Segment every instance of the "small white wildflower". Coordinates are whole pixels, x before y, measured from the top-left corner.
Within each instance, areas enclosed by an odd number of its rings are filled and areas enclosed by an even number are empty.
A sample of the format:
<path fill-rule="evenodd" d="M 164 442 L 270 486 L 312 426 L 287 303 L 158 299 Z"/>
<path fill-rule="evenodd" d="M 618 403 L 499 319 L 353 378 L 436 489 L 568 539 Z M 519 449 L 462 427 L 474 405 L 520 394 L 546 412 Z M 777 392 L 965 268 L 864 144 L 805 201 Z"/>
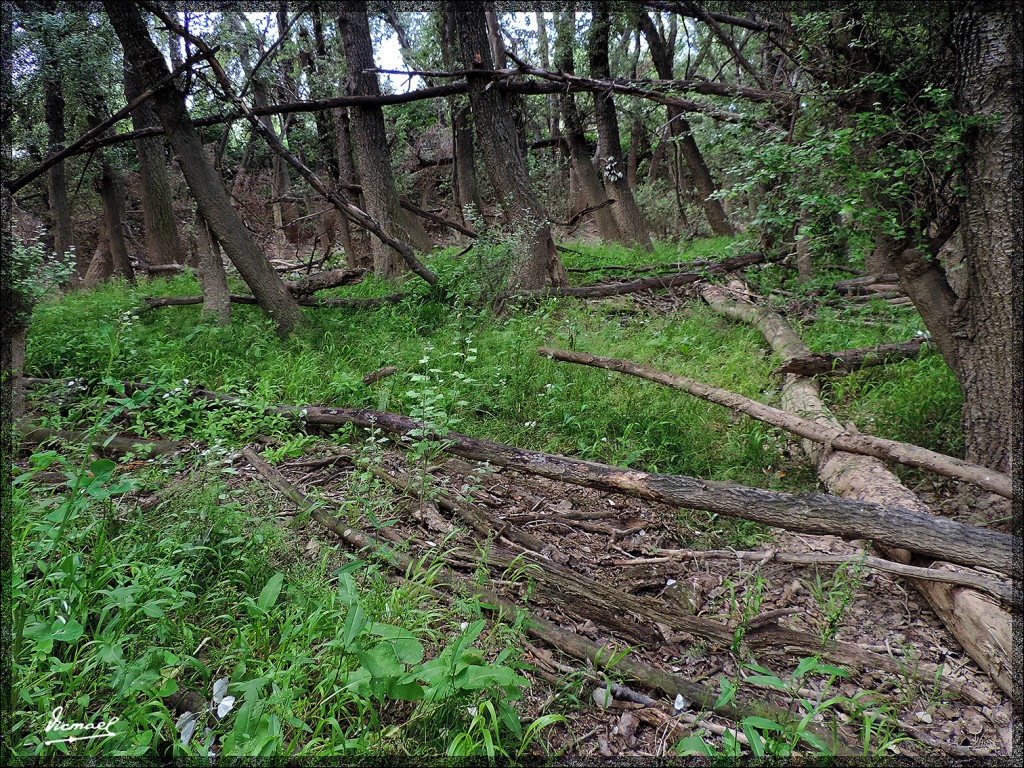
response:
<path fill-rule="evenodd" d="M 468 622 L 463 622 L 461 623 L 460 624 L 460 629 L 464 631 L 468 628 L 469 624 Z"/>
<path fill-rule="evenodd" d="M 676 711 L 680 711 L 684 709 L 689 708 L 690 702 L 684 697 L 680 694 L 677 694 L 674 701 L 674 707 Z"/>
<path fill-rule="evenodd" d="M 676 584 L 678 582 L 674 579 L 668 579 L 666 583 L 667 586 L 672 586 Z"/>

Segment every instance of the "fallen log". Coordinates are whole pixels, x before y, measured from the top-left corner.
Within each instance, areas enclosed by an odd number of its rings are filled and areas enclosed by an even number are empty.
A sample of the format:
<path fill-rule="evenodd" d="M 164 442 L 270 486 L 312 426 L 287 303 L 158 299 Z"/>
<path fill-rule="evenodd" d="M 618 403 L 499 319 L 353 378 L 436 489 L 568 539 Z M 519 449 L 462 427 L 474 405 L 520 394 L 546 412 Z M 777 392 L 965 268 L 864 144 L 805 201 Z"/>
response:
<path fill-rule="evenodd" d="M 1012 681 L 1013 647 L 1010 614 L 990 597 L 972 589 L 930 581 L 911 579 L 912 583 L 971 657 L 1013 702 L 1019 700 Z M 904 509 L 925 517 L 931 516 L 926 506 L 876 459 L 838 451 L 829 451 L 812 441 L 804 441 L 803 448 L 815 466 L 819 477 L 831 490 L 858 501 L 896 503 Z M 780 315 L 758 307 L 733 300 L 728 292 L 720 287 L 707 285 L 701 291 L 702 296 L 717 312 L 754 325 L 762 332 L 771 347 L 783 360 L 810 353 L 801 338 Z M 789 375 L 782 392 L 782 401 L 785 409 L 834 428 L 842 428 L 821 400 L 819 383 L 813 379 Z M 895 542 L 875 539 L 876 544 L 886 559 L 933 569 L 948 568 L 945 563 L 928 560 L 920 555 L 966 564 L 944 555 Z M 1020 578 L 1018 564 L 1000 571 Z M 1007 541 L 1016 541 L 1015 549 L 1019 549 L 1019 540 L 1009 536 Z"/>
<path fill-rule="evenodd" d="M 362 383 L 367 386 L 389 377 L 399 372 L 396 366 L 385 366 L 365 375 L 362 379 Z"/>
<path fill-rule="evenodd" d="M 518 291 L 508 298 L 555 298 L 559 297 L 598 298 L 636 293 L 648 290 L 665 289 L 693 283 L 711 275 L 718 275 L 764 262 L 766 258 L 763 253 L 751 253 L 727 259 L 709 264 L 700 271 L 686 271 L 670 275 L 650 277 L 626 282 L 603 284 L 588 286 L 567 286 Z"/>
<path fill-rule="evenodd" d="M 395 293 L 382 297 L 371 297 L 367 298 L 355 297 L 329 298 L 318 298 L 307 296 L 299 296 L 296 301 L 302 306 L 317 308 L 371 308 L 390 303 L 397 303 L 406 296 L 401 293 Z M 144 297 L 145 306 L 140 311 L 146 311 L 169 306 L 182 306 L 203 304 L 203 296 L 187 296 L 185 297 Z M 231 294 L 228 299 L 233 303 L 248 305 L 258 305 L 257 300 L 252 296 Z"/>
<path fill-rule="evenodd" d="M 577 485 L 599 488 L 686 508 L 702 510 L 738 517 L 797 532 L 835 535 L 850 539 L 871 539 L 968 566 L 982 566 L 1004 573 L 1012 573 L 1015 537 L 924 513 L 917 509 L 869 501 L 858 501 L 820 493 L 792 494 L 768 491 L 726 482 L 718 482 L 684 476 L 648 473 L 535 451 L 526 450 L 453 432 L 423 436 L 423 423 L 409 417 L 393 413 L 363 409 L 283 406 L 267 409 L 271 412 L 295 415 L 307 424 L 333 428 L 349 424 L 378 429 L 402 436 L 412 432 L 420 439 L 437 440 L 441 449 L 469 459 L 501 465 Z"/>
<path fill-rule="evenodd" d="M 813 421 L 764 404 L 730 391 L 711 386 L 687 377 L 667 373 L 624 360 L 543 347 L 539 347 L 537 353 L 549 358 L 623 373 L 684 391 L 701 399 L 727 407 L 763 422 L 771 424 L 835 450 L 894 461 L 967 482 L 1007 498 L 1013 499 L 1011 478 L 1000 472 L 907 443 L 851 432 L 834 422 Z"/>
<path fill-rule="evenodd" d="M 285 405 L 264 408 L 265 412 L 294 416 L 301 424 L 329 428 L 351 424 L 367 428 L 377 428 L 411 441 L 410 431 L 420 439 L 436 440 L 442 450 L 470 459 L 508 467 L 576 485 L 593 487 L 692 509 L 733 516 L 797 532 L 834 535 L 849 539 L 870 539 L 971 567 L 983 566 L 1002 573 L 1014 573 L 1013 552 L 1019 541 L 1015 536 L 968 525 L 920 511 L 920 506 L 908 508 L 893 504 L 854 500 L 820 493 L 789 494 L 684 476 L 649 473 L 526 449 L 456 433 L 424 434 L 424 424 L 408 416 L 369 409 L 304 407 Z M 246 406 L 238 398 L 194 387 L 191 395 L 231 405 Z"/>
<path fill-rule="evenodd" d="M 363 280 L 367 270 L 363 269 L 332 269 L 312 274 L 295 281 L 289 281 L 285 283 L 289 290 L 297 297 L 306 296 L 313 293 L 330 288 L 355 284 Z"/>
<path fill-rule="evenodd" d="M 154 455 L 168 455 L 180 452 L 188 446 L 184 442 L 156 440 L 124 435 L 92 435 L 88 432 L 78 431 L 57 430 L 45 427 L 30 427 L 21 438 L 25 444 L 39 444 L 52 440 L 76 444 L 89 444 L 97 454 L 107 457 L 133 453 Z"/>
<path fill-rule="evenodd" d="M 779 375 L 794 374 L 803 376 L 847 374 L 863 368 L 887 364 L 916 358 L 934 349 L 925 339 L 913 339 L 906 342 L 850 349 L 832 353 L 813 354 L 793 357 L 772 372 Z"/>
<path fill-rule="evenodd" d="M 188 272 L 195 274 L 196 268 L 188 265 L 180 264 L 158 264 L 150 265 L 143 262 L 139 262 L 134 265 L 135 272 L 143 272 L 151 274 L 179 274 L 183 272 Z"/>
<path fill-rule="evenodd" d="M 783 724 L 791 719 L 792 714 L 767 702 L 735 703 L 716 706 L 718 694 L 704 685 L 661 670 L 617 653 L 616 648 L 600 644 L 559 628 L 490 590 L 481 587 L 472 580 L 459 577 L 444 567 L 434 571 L 433 581 L 461 591 L 467 589 L 482 599 L 481 607 L 511 620 L 526 618 L 522 625 L 530 636 L 540 639 L 573 658 L 589 661 L 597 669 L 617 672 L 648 690 L 666 695 L 671 699 L 679 694 L 699 708 L 713 711 L 736 722 L 749 715 L 765 717 Z M 254 467 L 290 500 L 309 514 L 318 523 L 356 550 L 373 552 L 401 574 L 414 573 L 418 568 L 418 562 L 408 555 L 392 548 L 336 518 L 320 506 L 313 504 L 275 469 L 265 462 L 249 447 L 241 453 Z M 854 751 L 830 732 L 815 723 L 808 726 L 836 750 L 837 754 L 852 755 Z"/>
<path fill-rule="evenodd" d="M 670 549 L 658 548 L 645 550 L 647 556 L 610 561 L 609 565 L 618 566 L 646 565 L 708 559 L 739 560 L 762 564 L 772 562 L 800 565 L 855 565 L 903 576 L 965 586 L 993 595 L 1008 605 L 1021 606 L 1022 596 L 1014 593 L 1012 582 L 1000 580 L 971 571 L 923 568 L 865 555 L 835 555 L 819 553 L 796 552 L 716 550 Z"/>

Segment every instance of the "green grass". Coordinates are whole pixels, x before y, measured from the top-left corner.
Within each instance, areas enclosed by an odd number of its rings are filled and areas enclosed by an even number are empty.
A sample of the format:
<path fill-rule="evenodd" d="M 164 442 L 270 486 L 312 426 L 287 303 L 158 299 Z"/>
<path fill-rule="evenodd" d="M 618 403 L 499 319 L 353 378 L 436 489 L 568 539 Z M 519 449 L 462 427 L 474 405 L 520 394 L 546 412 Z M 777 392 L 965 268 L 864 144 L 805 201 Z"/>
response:
<path fill-rule="evenodd" d="M 82 445 L 65 454 L 39 450 L 14 488 L 14 712 L 12 742 L 20 754 L 44 754 L 42 727 L 55 706 L 85 721 L 116 714 L 132 725 L 111 738 L 71 745 L 76 755 L 121 754 L 179 758 L 202 751 L 202 728 L 186 748 L 162 699 L 178 686 L 211 697 L 215 681 L 228 677 L 236 708 L 215 729 L 233 754 L 517 754 L 531 739 L 508 702 L 520 691 L 517 627 L 482 628 L 473 600 L 441 604 L 429 590 L 431 562 L 411 582 L 395 585 L 376 562 L 350 562 L 327 549 L 319 564 L 309 565 L 272 518 L 273 504 L 250 489 L 226 490 L 227 452 L 264 434 L 283 441 L 270 457 L 296 455 L 306 443 L 283 418 L 261 414 L 260 403 L 368 407 L 412 414 L 471 435 L 614 464 L 787 490 L 810 490 L 816 482 L 787 434 L 651 382 L 538 357 L 536 346 L 553 346 L 628 359 L 776 404 L 780 382 L 769 373 L 778 362 L 752 327 L 722 318 L 695 301 L 673 315 L 653 315 L 627 297 L 601 303 L 551 299 L 520 307 L 499 321 L 476 300 L 489 289 L 473 272 L 498 245 L 456 261 L 450 248 L 430 263 L 454 289 L 455 303 L 439 303 L 421 283 L 408 282 L 403 302 L 369 310 L 304 310 L 308 323 L 283 341 L 257 307 L 233 306 L 229 328 L 202 323 L 198 307 L 172 307 L 135 315 L 143 296 L 198 294 L 190 275 L 128 284 L 116 282 L 48 302 L 36 310 L 30 332 L 26 372 L 63 380 L 32 395 L 41 420 L 55 427 L 111 429 L 99 416 L 114 405 L 118 427 L 146 436 L 189 439 L 209 448 L 188 482 L 150 510 L 123 501 L 130 487 L 156 488 L 176 463 L 133 478 L 111 462 L 84 463 Z M 937 355 L 841 377 L 824 385 L 825 397 L 840 419 L 869 432 L 955 453 L 961 444 L 957 383 Z M 820 312 L 800 329 L 812 351 L 826 351 L 906 339 L 923 329 L 915 312 L 879 304 Z M 583 246 L 565 255 L 566 266 L 673 264 L 729 254 L 729 240 L 693 242 L 685 252 L 660 243 L 653 255 L 610 246 Z M 764 538 L 764 528 L 748 522 L 681 510 L 674 521 L 679 545 L 748 548 Z M 427 695 L 404 687 L 402 675 L 429 679 L 441 665 L 452 679 L 485 657 L 506 672 L 489 690 L 457 686 Z M 341 515 L 370 526 L 388 515 L 387 504 L 368 474 L 338 510 Z M 228 409 L 187 402 L 185 387 L 197 385 L 240 395 L 257 409 Z M 132 398 L 103 387 L 66 387 L 66 380 L 111 383 L 120 379 L 152 385 Z M 331 294 L 380 296 L 394 288 L 371 279 Z M 35 487 L 37 471 L 65 471 L 69 484 L 52 492 Z M 401 373 L 367 388 L 361 377 L 386 364 Z M 765 282 L 788 286 L 773 267 L 759 272 Z M 382 631 L 398 651 L 383 660 Z"/>

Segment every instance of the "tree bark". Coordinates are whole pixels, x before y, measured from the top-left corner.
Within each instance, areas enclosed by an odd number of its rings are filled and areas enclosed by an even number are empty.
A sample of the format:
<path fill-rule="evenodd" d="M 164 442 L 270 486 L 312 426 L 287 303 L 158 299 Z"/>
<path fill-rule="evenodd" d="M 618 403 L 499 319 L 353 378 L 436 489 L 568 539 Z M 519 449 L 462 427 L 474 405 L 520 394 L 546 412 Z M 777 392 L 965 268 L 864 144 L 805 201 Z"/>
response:
<path fill-rule="evenodd" d="M 988 596 L 973 590 L 932 581 L 911 580 L 966 651 L 1012 700 L 1018 700 L 1012 681 L 1012 634 L 1009 614 Z M 833 492 L 858 501 L 895 504 L 926 518 L 931 514 L 924 504 L 876 459 L 831 450 L 811 441 L 805 441 L 802 446 L 815 465 L 820 479 Z M 722 289 L 708 285 L 701 294 L 719 312 L 751 323 L 760 329 L 773 350 L 785 360 L 810 353 L 802 340 L 780 316 L 751 305 L 731 301 Z M 782 403 L 786 410 L 835 429 L 843 429 L 820 399 L 820 386 L 812 379 L 788 375 L 782 394 Z M 934 551 L 927 552 L 892 541 L 874 541 L 886 559 L 923 567 L 943 569 L 948 565 L 922 557 L 928 555 L 952 561 L 948 556 Z M 1007 572 L 1019 576 L 1018 565 Z"/>
<path fill-rule="evenodd" d="M 821 424 L 772 407 L 730 391 L 708 385 L 689 378 L 670 374 L 628 361 L 563 350 L 540 347 L 537 353 L 557 360 L 611 370 L 645 379 L 684 391 L 701 399 L 727 407 L 755 419 L 774 425 L 831 449 L 898 462 L 971 483 L 1007 498 L 1012 498 L 1011 478 L 1007 475 L 914 445 L 858 433 L 834 424 Z"/>
<path fill-rule="evenodd" d="M 965 289 L 953 306 L 950 322 L 960 360 L 958 374 L 964 394 L 963 422 L 968 458 L 1012 473 L 1022 446 L 1012 438 L 1012 413 L 1022 404 L 1012 396 L 1014 378 L 1020 375 L 1022 342 L 1014 311 L 1014 294 L 1019 295 L 1022 245 L 1019 223 L 1024 219 L 1024 208 L 1019 177 L 1022 161 L 1021 136 L 1024 132 L 1021 108 L 1021 80 L 1024 69 L 1022 8 L 1016 3 L 989 2 L 958 4 L 955 44 L 960 81 L 957 88 L 958 107 L 964 115 L 988 120 L 972 129 L 967 137 L 966 197 L 960 209 L 964 253 Z M 1016 289 L 1010 277 L 1017 276 Z"/>
<path fill-rule="evenodd" d="M 677 107 L 669 105 L 667 111 L 669 129 L 678 146 L 700 196 L 700 201 L 713 233 L 717 235 L 734 235 L 735 231 L 720 200 L 713 197 L 717 187 L 692 134 L 691 126 L 685 118 L 684 112 Z M 652 59 L 659 77 L 663 80 L 670 80 L 674 77 L 673 64 L 673 50 L 646 13 L 641 13 L 639 18 L 641 27 L 650 48 Z"/>
<path fill-rule="evenodd" d="M 135 142 L 140 174 L 141 205 L 143 212 L 145 240 L 147 246 L 146 261 L 150 265 L 183 264 L 186 260 L 185 250 L 181 242 L 172 205 L 172 195 L 163 140 L 158 137 L 140 137 Z M 138 130 L 159 126 L 159 120 L 150 102 L 144 102 L 132 112 L 133 129 Z M 133 69 L 125 61 L 124 72 L 124 91 L 126 100 L 130 102 L 143 92 L 144 86 L 138 79 Z"/>
<path fill-rule="evenodd" d="M 600 144 L 603 149 L 603 179 L 608 196 L 616 201 L 611 211 L 627 243 L 648 250 L 653 250 L 648 226 L 627 182 L 627 169 L 622 154 L 618 120 L 612 95 L 594 93 L 594 110 Z M 610 20 L 607 0 L 597 0 L 593 4 L 588 50 L 591 77 L 598 79 L 610 79 L 609 54 L 608 50 Z"/>
<path fill-rule="evenodd" d="M 522 252 L 513 257 L 515 263 L 507 265 L 508 273 L 507 287 L 511 290 L 542 288 L 549 277 L 555 285 L 566 283 L 564 270 L 543 211 L 533 194 L 526 165 L 506 97 L 488 86 L 489 77 L 468 75 L 469 93 L 474 124 L 480 141 L 486 167 L 494 190 L 501 198 L 502 207 L 515 229 L 514 235 L 521 243 Z M 468 69 L 493 69 L 482 7 L 458 4 L 445 9 L 453 16 L 462 54 L 462 59 Z"/>
<path fill-rule="evenodd" d="M 191 192 L 210 227 L 264 310 L 273 318 L 279 335 L 286 336 L 302 321 L 301 309 L 274 270 L 231 205 L 220 178 L 206 159 L 201 143 L 192 125 L 184 103 L 184 95 L 171 84 L 159 90 L 153 98 L 155 108 L 177 157 Z M 136 8 L 107 0 L 104 6 L 124 49 L 130 67 L 138 71 L 141 81 L 147 84 L 158 80 L 168 72 L 162 55 L 152 42 L 145 24 Z"/>
<path fill-rule="evenodd" d="M 101 157 L 101 174 L 97 183 L 97 190 L 99 194 L 103 211 L 104 235 L 108 241 L 111 257 L 112 274 L 121 276 L 129 280 L 134 280 L 134 271 L 125 243 L 122 230 L 123 191 L 115 172 L 105 157 Z"/>
<path fill-rule="evenodd" d="M 52 31 L 46 30 L 43 35 L 43 59 L 41 68 L 45 78 L 44 115 L 48 133 L 48 153 L 52 155 L 63 150 L 66 141 L 65 122 L 65 105 L 61 75 L 62 63 L 58 57 Z M 70 207 L 67 192 L 64 161 L 60 161 L 51 166 L 47 172 L 47 192 L 51 221 L 54 251 L 58 254 L 75 254 L 75 248 Z M 72 283 L 83 279 L 88 265 L 77 253 L 75 259 L 76 274 L 72 277 Z M 55 1 L 46 4 L 48 14 L 57 15 Z"/>
<path fill-rule="evenodd" d="M 569 149 L 571 172 L 584 197 L 584 204 L 581 209 L 587 207 L 595 208 L 595 221 L 602 241 L 628 244 L 609 207 L 596 208 L 609 198 L 593 163 L 591 149 L 586 142 L 584 126 L 574 97 L 570 92 L 559 96 L 559 104 L 566 128 L 565 134 Z M 575 17 L 575 2 L 570 2 L 557 18 L 556 56 L 560 70 L 574 75 Z M 570 208 L 570 217 L 577 212 Z"/>
<path fill-rule="evenodd" d="M 367 212 L 399 239 L 411 242 L 419 251 L 430 251 L 432 243 L 419 221 L 401 209 L 395 185 L 382 108 L 369 106 L 350 108 L 351 135 Z M 376 73 L 368 70 L 375 69 L 366 5 L 361 0 L 347 4 L 337 18 L 339 34 L 344 44 L 349 94 L 354 95 L 379 96 L 380 90 Z M 406 271 L 402 257 L 391 248 L 376 240 L 372 244 L 375 274 L 386 279 L 394 279 Z"/>
<path fill-rule="evenodd" d="M 199 253 L 198 276 L 203 295 L 203 313 L 211 316 L 219 326 L 227 326 L 230 322 L 230 300 L 226 273 L 216 238 L 210 230 L 201 212 L 197 208 L 195 222 Z"/>
<path fill-rule="evenodd" d="M 353 157 L 349 120 L 346 108 L 339 108 L 334 111 L 338 161 L 338 185 L 343 187 L 355 185 L 361 188 L 359 175 Z M 359 227 L 347 217 L 342 216 L 338 232 L 346 255 L 346 263 L 349 268 L 373 268 L 373 257 L 368 236 L 365 230 Z M 356 199 L 357 204 L 365 210 L 366 204 L 361 191 Z"/>

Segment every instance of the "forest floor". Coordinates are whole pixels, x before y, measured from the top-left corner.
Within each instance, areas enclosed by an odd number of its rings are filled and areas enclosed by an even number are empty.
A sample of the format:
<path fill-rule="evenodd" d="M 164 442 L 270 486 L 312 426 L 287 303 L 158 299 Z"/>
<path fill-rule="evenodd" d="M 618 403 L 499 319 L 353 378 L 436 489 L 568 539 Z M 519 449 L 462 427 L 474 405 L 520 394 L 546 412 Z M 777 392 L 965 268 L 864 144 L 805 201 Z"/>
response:
<path fill-rule="evenodd" d="M 656 549 L 676 549 L 709 533 L 708 529 L 696 530 L 670 506 L 495 468 L 450 459 L 430 467 L 430 490 L 459 498 L 470 488 L 474 503 L 484 505 L 496 521 L 534 533 L 550 547 L 550 557 L 586 579 L 596 580 L 629 594 L 687 603 L 695 615 L 717 618 L 734 627 L 744 606 L 755 602 L 757 615 L 785 609 L 781 624 L 816 634 L 824 618 L 822 602 L 813 595 L 815 580 L 832 578 L 824 569 L 773 562 L 762 565 L 735 559 L 661 558 L 649 555 Z M 875 669 L 859 669 L 827 691 L 827 696 L 872 696 L 874 708 L 888 712 L 931 745 L 912 740 L 891 744 L 889 753 L 913 758 L 1010 754 L 1011 710 L 1003 695 L 971 661 L 918 594 L 897 577 L 870 570 L 859 580 L 857 593 L 845 610 L 836 639 L 891 655 L 907 666 L 904 678 Z M 696 728 L 678 717 L 670 700 L 658 702 L 666 717 L 651 718 L 644 705 L 618 700 L 603 709 L 593 695 L 604 686 L 587 680 L 580 671 L 594 669 L 536 643 L 527 643 L 524 660 L 540 672 L 525 671 L 532 684 L 519 712 L 527 722 L 555 711 L 567 721 L 543 733 L 544 752 L 566 758 L 671 756 L 682 737 Z M 708 684 L 717 694 L 720 674 L 734 681 L 750 671 L 740 666 L 751 661 L 785 676 L 803 656 L 780 647 L 762 647 L 742 658 L 726 645 L 678 632 L 663 643 L 640 647 L 576 614 L 565 603 L 539 593 L 524 600 L 525 583 L 496 578 L 490 586 L 538 616 L 609 647 L 630 649 L 631 655 L 665 672 Z M 383 539 L 430 563 L 438 559 L 469 578 L 479 565 L 481 540 L 433 504 L 425 514 L 423 504 L 408 494 L 382 488 L 387 516 L 375 521 Z M 301 493 L 341 507 L 353 492 L 354 464 L 324 446 L 308 455 L 278 463 L 277 468 Z M 250 506 L 287 526 L 300 511 L 242 459 L 232 485 L 252 495 Z M 859 548 L 836 537 L 798 534 L 769 528 L 770 543 L 761 550 L 843 554 L 855 561 Z M 306 527 L 288 532 L 298 556 L 315 564 L 338 539 L 312 522 Z M 409 473 L 404 453 L 380 453 L 375 460 L 390 473 Z M 786 709 L 800 698 L 761 688 L 758 693 Z M 844 735 L 853 745 L 864 733 L 854 722 Z M 334 468 L 310 470 L 311 462 L 337 458 Z M 809 679 L 802 684 L 821 694 L 824 679 Z M 721 736 L 707 735 L 707 743 L 723 750 Z M 736 727 L 712 714 L 704 722 Z M 941 664 L 941 679 L 925 671 Z M 959 694 L 946 683 L 951 680 L 970 696 Z M 335 555 L 335 566 L 344 565 L 345 558 Z"/>
<path fill-rule="evenodd" d="M 1010 754 L 1012 710 L 1006 698 L 973 663 L 906 580 L 855 565 L 866 543 L 806 535 L 450 458 L 441 442 L 415 438 L 401 449 L 374 431 L 296 434 L 295 425 L 260 412 L 268 404 L 372 407 L 445 423 L 467 434 L 610 464 L 795 492 L 814 490 L 816 481 L 794 437 L 664 388 L 539 357 L 538 343 L 635 359 L 772 402 L 777 387 L 759 334 L 713 316 L 687 287 L 609 299 L 544 303 L 497 324 L 475 309 L 455 311 L 420 297 L 369 313 L 316 311 L 299 337 L 282 343 L 254 308 L 235 308 L 229 329 L 182 321 L 183 307 L 134 316 L 141 296 L 195 292 L 193 277 L 111 286 L 45 306 L 34 319 L 26 371 L 54 379 L 30 393 L 36 420 L 52 428 L 87 430 L 96 437 L 35 452 L 15 464 L 15 595 L 18 608 L 15 666 L 22 701 L 13 726 L 26 754 L 45 753 L 31 726 L 78 690 L 81 708 L 98 714 L 103 703 L 163 724 L 116 742 L 122 754 L 192 755 L 173 735 L 180 705 L 153 715 L 148 704 L 181 687 L 202 688 L 224 673 L 246 705 L 216 735 L 225 754 L 276 754 L 289 740 L 294 754 L 486 754 L 488 739 L 506 738 L 498 752 L 576 759 L 742 753 L 810 754 L 816 726 L 833 727 L 855 754 L 933 759 Z M 371 626 L 402 625 L 433 652 L 461 640 L 471 622 L 489 616 L 473 589 L 490 589 L 531 614 L 601 647 L 745 706 L 762 702 L 810 721 L 806 729 L 752 719 L 743 727 L 692 702 L 655 695 L 620 670 L 566 655 L 503 615 L 476 642 L 493 668 L 512 667 L 529 682 L 515 708 L 524 728 L 540 718 L 549 725 L 525 740 L 502 722 L 482 723 L 475 705 L 454 713 L 416 709 L 375 689 L 342 705 L 337 666 L 371 664 L 358 642 L 338 657 L 332 647 L 356 614 L 342 574 L 355 575 Z M 830 381 L 825 391 L 839 418 L 869 431 L 955 453 L 955 384 L 935 354 Z M 764 290 L 790 299 L 783 309 L 820 351 L 902 340 L 920 327 L 915 312 L 882 302 L 830 305 L 833 295 L 795 295 L 774 266 L 757 274 Z M 391 568 L 382 553 L 355 551 L 274 487 L 267 474 L 239 452 L 251 446 L 317 508 L 420 564 L 413 572 Z M 616 281 L 654 256 L 579 244 L 565 256 L 579 283 Z M 92 461 L 99 437 L 113 431 L 185 442 L 190 450 L 158 461 Z M 948 485 L 912 470 L 902 477 L 927 503 L 968 521 Z M 487 249 L 479 244 L 475 255 L 446 266 L 450 275 L 478 291 Z M 796 566 L 772 560 L 772 552 L 843 554 L 851 565 Z M 197 385 L 250 398 L 245 408 L 215 406 L 189 393 Z M 486 519 L 489 537 L 445 511 L 447 498 Z M 58 651 L 70 623 L 95 640 Z M 707 241 L 684 256 L 692 261 L 725 250 L 722 241 Z M 400 373 L 370 387 L 360 378 L 386 364 Z M 118 381 L 156 382 L 146 392 L 104 391 Z M 685 257 L 672 245 L 656 253 L 670 272 Z M 392 289 L 369 282 L 344 289 L 365 297 Z M 534 558 L 514 542 L 516 530 L 541 544 Z M 829 639 L 869 655 L 839 660 Z M 679 628 L 713 620 L 725 635 Z M 441 567 L 461 584 L 453 589 L 437 577 Z M 504 677 L 496 697 L 517 689 Z M 794 631 L 815 642 L 793 645 Z M 677 618 L 657 622 L 659 607 Z"/>

